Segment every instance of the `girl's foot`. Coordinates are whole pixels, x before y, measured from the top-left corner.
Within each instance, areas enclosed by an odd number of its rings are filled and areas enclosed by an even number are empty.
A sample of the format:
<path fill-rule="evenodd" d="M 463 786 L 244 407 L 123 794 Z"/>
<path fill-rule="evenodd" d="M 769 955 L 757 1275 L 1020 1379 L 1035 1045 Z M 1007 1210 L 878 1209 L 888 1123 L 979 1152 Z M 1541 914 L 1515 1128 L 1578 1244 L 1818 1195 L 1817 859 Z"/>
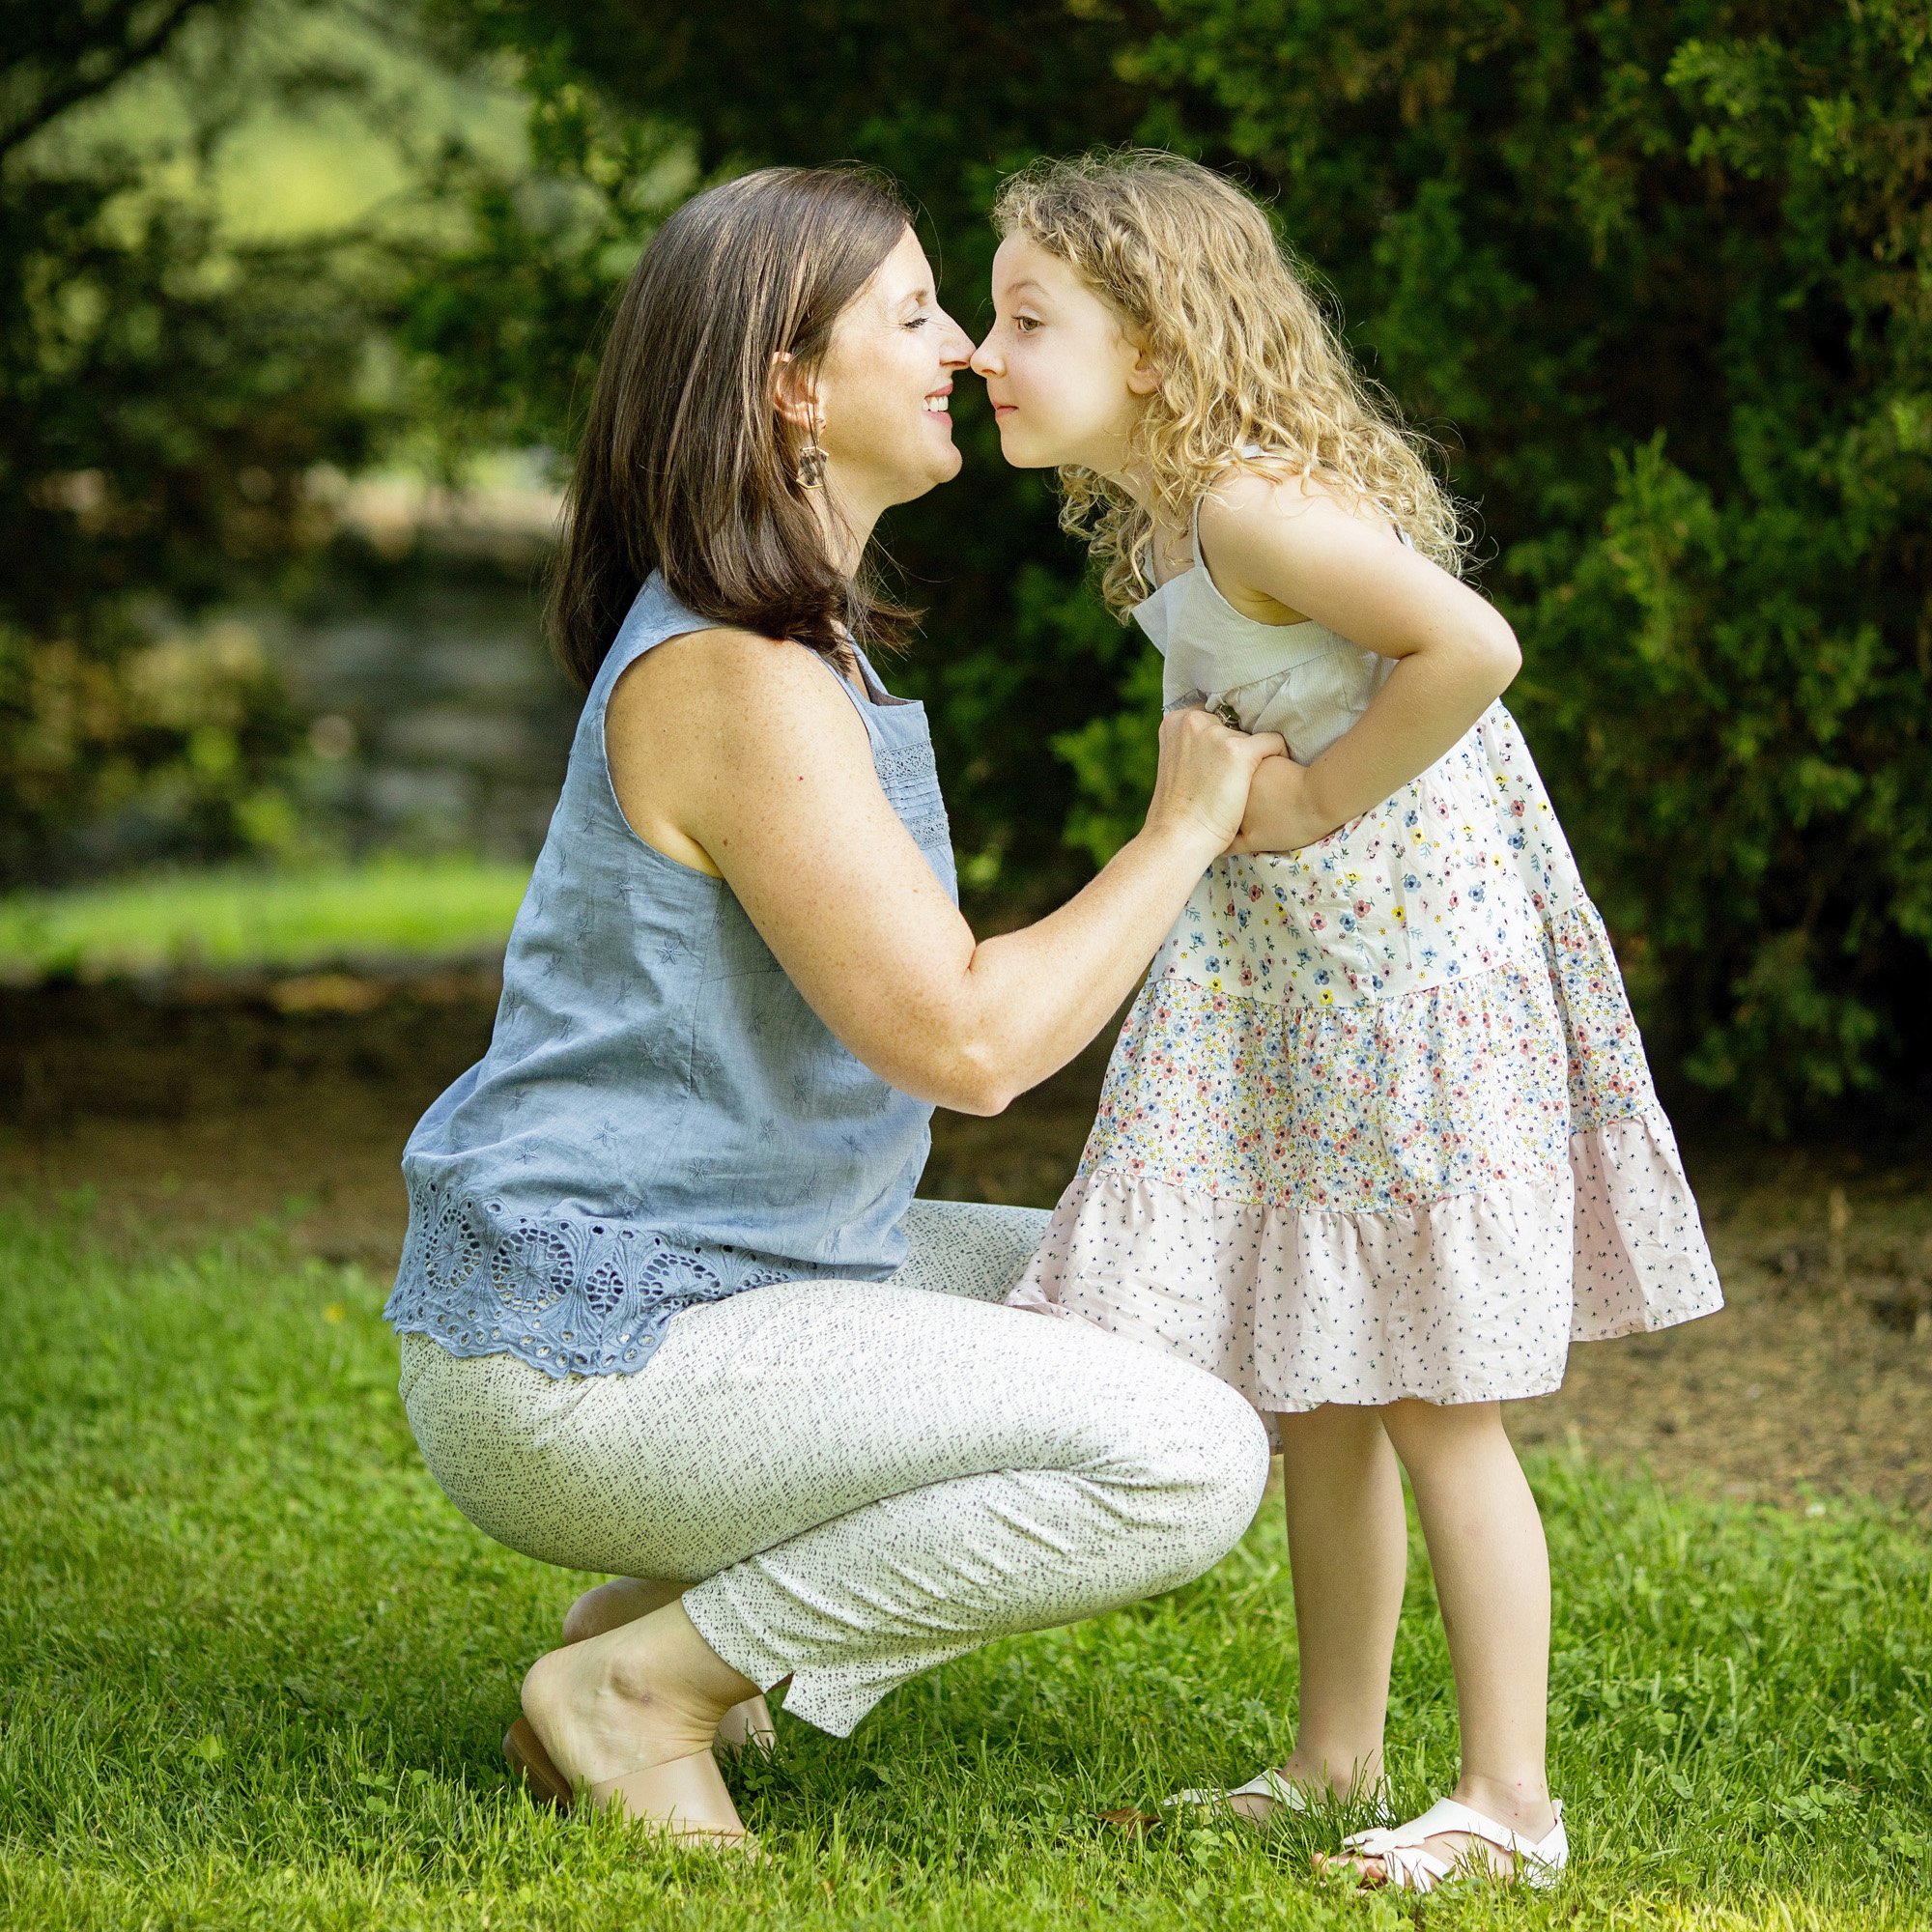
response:
<path fill-rule="evenodd" d="M 1560 1804 L 1547 1798 L 1506 1805 L 1516 1815 L 1502 1820 L 1452 1798 L 1442 1800 L 1416 1819 L 1390 1830 L 1377 1830 L 1349 1835 L 1341 1855 L 1318 1855 L 1315 1863 L 1321 1874 L 1353 1873 L 1364 1888 L 1389 1888 L 1426 1891 L 1483 1868 L 1503 1881 L 1548 1886 L 1567 1864 L 1568 1849 Z"/>
<path fill-rule="evenodd" d="M 1357 1777 L 1338 1781 L 1320 1767 L 1312 1768 L 1299 1761 L 1298 1754 L 1280 1767 L 1266 1770 L 1241 1786 L 1226 1790 L 1211 1788 L 1182 1790 L 1167 1800 L 1165 1804 L 1223 1807 L 1248 1822 L 1266 1827 L 1291 1814 L 1307 1812 L 1329 1801 L 1367 1804 L 1373 1815 L 1385 1816 L 1382 1780 L 1378 1769 L 1371 1783 Z"/>
<path fill-rule="evenodd" d="M 736 1678 L 702 1643 L 678 1608 L 665 1612 L 546 1654 L 527 1672 L 522 1692 L 523 1711 L 561 1779 L 596 1808 L 620 1808 L 662 1829 L 678 1841 L 737 1850 L 749 1849 L 748 1837 L 709 1748 L 723 1713 L 724 1699 L 706 1678 Z"/>
<path fill-rule="evenodd" d="M 651 1579 L 617 1577 L 584 1591 L 566 1611 L 561 1631 L 566 1647 L 625 1626 L 678 1599 L 682 1585 Z M 750 1748 L 768 1753 L 775 1746 L 776 1734 L 770 1711 L 762 1694 L 755 1694 L 729 1709 L 717 1726 L 714 1748 L 734 1751 Z"/>

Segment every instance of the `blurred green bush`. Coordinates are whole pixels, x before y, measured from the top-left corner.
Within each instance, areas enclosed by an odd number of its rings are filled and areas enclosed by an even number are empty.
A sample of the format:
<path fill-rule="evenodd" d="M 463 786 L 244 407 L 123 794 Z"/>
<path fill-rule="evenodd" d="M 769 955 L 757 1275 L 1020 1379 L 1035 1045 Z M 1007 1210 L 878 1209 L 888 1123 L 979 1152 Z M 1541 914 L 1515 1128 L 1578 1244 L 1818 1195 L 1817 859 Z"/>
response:
<path fill-rule="evenodd" d="M 245 541 L 246 518 L 297 500 L 283 481 L 402 434 L 447 456 L 504 442 L 566 447 L 603 310 L 661 210 L 701 180 L 766 160 L 879 162 L 919 195 L 949 301 L 969 327 L 980 320 L 991 242 L 982 213 L 1000 173 L 1036 153 L 1135 138 L 1175 143 L 1239 173 L 1273 201 L 1285 237 L 1324 274 L 1359 353 L 1425 429 L 1481 519 L 1485 586 L 1518 624 L 1527 661 L 1514 696 L 1614 933 L 1659 1065 L 1772 1127 L 1926 1094 L 1932 896 L 1932 45 L 1922 4 L 1683 0 L 1588 10 L 1562 0 L 944 0 L 913 12 L 875 0 L 419 0 L 439 45 L 509 64 L 529 99 L 529 153 L 514 164 L 449 148 L 425 158 L 418 185 L 451 219 L 375 281 L 261 260 L 225 268 L 175 382 L 156 321 L 195 279 L 191 242 L 128 243 L 88 180 L 26 191 L 0 137 L 0 321 L 10 412 L 31 456 L 0 474 L 0 503 L 65 582 L 194 584 L 193 559 Z M 970 389 L 958 411 L 967 480 L 894 517 L 885 534 L 929 624 L 898 680 L 931 703 L 967 880 L 1017 908 L 1063 891 L 1133 826 L 1146 789 L 1154 687 L 1144 646 L 1098 612 L 1038 479 L 1007 472 Z M 31 610 L 8 589 L 0 622 L 113 661 L 101 602 Z M 376 334 L 406 380 L 384 417 L 338 353 Z M 30 811 L 11 778 L 0 796 L 16 871 L 65 794 L 44 782 Z M 105 288 L 73 354 L 59 287 Z M 90 532 L 74 478 L 98 472 L 112 514 Z M 43 386 L 16 402 L 14 371 Z"/>

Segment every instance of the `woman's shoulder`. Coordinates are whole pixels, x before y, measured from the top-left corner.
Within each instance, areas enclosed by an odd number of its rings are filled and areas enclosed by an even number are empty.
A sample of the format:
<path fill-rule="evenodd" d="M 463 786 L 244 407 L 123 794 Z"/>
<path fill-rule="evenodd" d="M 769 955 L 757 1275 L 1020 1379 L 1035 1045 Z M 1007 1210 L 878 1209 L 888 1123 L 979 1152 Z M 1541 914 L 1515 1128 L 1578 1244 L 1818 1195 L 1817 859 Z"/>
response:
<path fill-rule="evenodd" d="M 626 667 L 611 696 L 612 718 L 644 708 L 661 715 L 669 710 L 683 717 L 759 720 L 770 715 L 832 716 L 853 710 L 838 688 L 838 671 L 806 645 L 734 626 L 703 625 L 668 638 Z"/>

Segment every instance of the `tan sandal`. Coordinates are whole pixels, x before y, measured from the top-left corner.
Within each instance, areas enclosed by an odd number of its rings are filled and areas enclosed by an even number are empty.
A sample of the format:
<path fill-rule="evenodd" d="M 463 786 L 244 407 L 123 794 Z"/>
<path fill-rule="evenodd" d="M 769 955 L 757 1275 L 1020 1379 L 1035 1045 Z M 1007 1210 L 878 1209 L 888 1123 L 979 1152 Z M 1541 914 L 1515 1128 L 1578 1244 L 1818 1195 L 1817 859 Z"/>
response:
<path fill-rule="evenodd" d="M 731 1752 L 755 1751 L 768 1757 L 776 1747 L 776 1734 L 772 1716 L 762 1693 L 755 1694 L 731 1707 L 719 1721 L 713 1747 L 714 1752 Z"/>
<path fill-rule="evenodd" d="M 718 1795 L 723 1789 L 715 1757 L 709 1748 L 590 1784 L 585 1795 L 593 1808 L 618 1810 L 671 1838 L 674 1843 L 738 1851 L 759 1858 L 763 1855 L 741 1822 L 724 1823 L 717 1814 Z"/>
<path fill-rule="evenodd" d="M 502 1751 L 513 1772 L 519 1776 L 535 1801 L 568 1813 L 575 1804 L 575 1792 L 558 1771 L 528 1720 L 520 1716 L 503 1735 Z"/>
<path fill-rule="evenodd" d="M 717 1765 L 711 1749 L 707 1749 L 586 1786 L 583 1797 L 591 1809 L 615 1808 L 668 1833 L 675 1842 L 736 1850 L 760 1859 L 763 1854 L 742 1824 L 724 1824 L 715 1818 Z M 579 1796 L 557 1768 L 528 1720 L 521 1716 L 503 1736 L 503 1755 L 536 1801 L 568 1814 Z"/>

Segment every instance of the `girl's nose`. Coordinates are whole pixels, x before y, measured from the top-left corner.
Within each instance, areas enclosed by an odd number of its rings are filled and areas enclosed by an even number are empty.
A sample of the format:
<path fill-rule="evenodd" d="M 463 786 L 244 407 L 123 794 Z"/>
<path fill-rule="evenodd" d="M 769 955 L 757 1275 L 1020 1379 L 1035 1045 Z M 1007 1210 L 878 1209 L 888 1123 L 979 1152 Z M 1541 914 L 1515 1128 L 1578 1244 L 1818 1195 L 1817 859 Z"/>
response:
<path fill-rule="evenodd" d="M 1004 374 L 1003 360 L 995 348 L 997 330 L 992 330 L 972 352 L 969 365 L 973 372 L 983 378 Z"/>

